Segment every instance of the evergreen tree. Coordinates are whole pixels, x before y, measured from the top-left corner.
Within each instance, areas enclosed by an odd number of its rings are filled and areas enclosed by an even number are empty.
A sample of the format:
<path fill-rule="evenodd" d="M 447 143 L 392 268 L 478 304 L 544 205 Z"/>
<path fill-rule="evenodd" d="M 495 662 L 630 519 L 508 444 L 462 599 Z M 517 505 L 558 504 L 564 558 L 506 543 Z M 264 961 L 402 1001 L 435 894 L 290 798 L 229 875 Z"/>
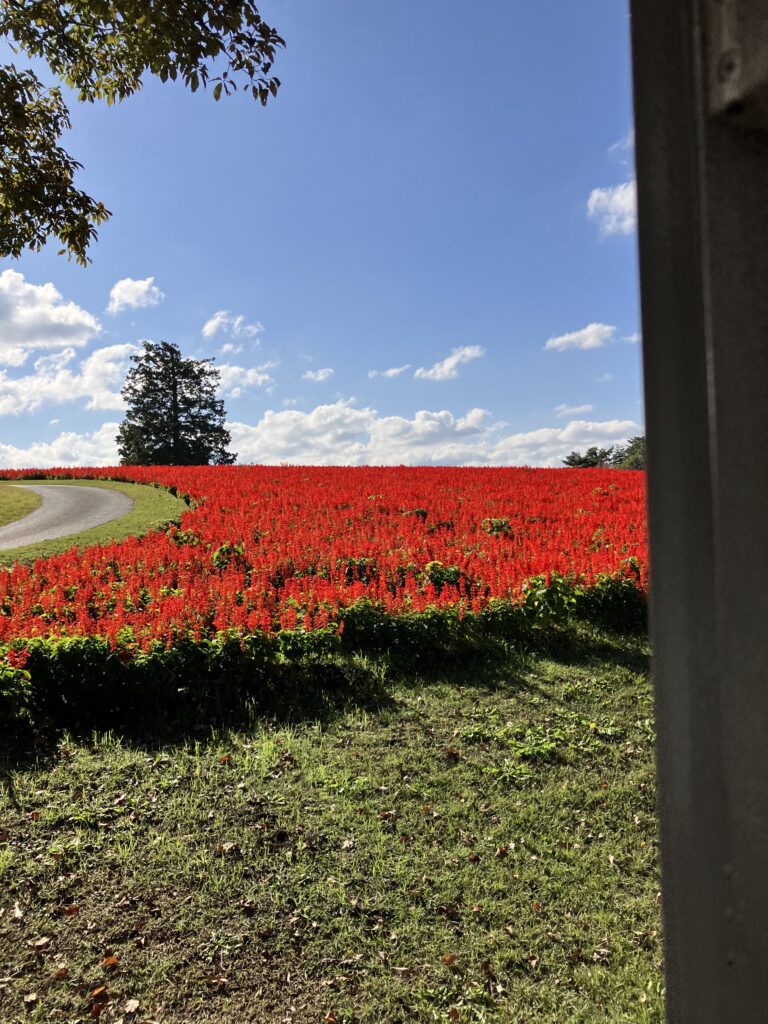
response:
<path fill-rule="evenodd" d="M 629 439 L 626 445 L 616 447 L 611 463 L 614 468 L 625 469 L 646 469 L 646 444 L 644 436 L 637 436 Z"/>
<path fill-rule="evenodd" d="M 117 435 L 118 448 L 122 464 L 149 465 L 173 465 L 232 464 L 237 456 L 227 451 L 231 436 L 224 426 L 225 414 L 223 401 L 215 397 L 221 376 L 210 360 L 184 359 L 178 346 L 165 342 L 156 343 L 145 341 L 142 354 L 134 356 L 122 392 L 128 408 Z"/>
<path fill-rule="evenodd" d="M 574 451 L 563 460 L 564 464 L 571 468 L 584 468 L 607 467 L 611 465 L 614 450 L 613 447 L 603 449 L 593 446 L 588 449 L 584 454 Z"/>

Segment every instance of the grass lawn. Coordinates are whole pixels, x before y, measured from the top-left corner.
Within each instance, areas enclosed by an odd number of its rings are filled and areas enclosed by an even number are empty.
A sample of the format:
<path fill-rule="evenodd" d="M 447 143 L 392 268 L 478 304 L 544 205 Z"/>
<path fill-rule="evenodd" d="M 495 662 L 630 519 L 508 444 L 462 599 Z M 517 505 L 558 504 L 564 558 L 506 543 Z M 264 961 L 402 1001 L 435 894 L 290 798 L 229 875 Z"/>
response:
<path fill-rule="evenodd" d="M 7 525 L 29 514 L 41 504 L 41 497 L 33 492 L 18 488 L 5 483 L 0 483 L 0 527 Z"/>
<path fill-rule="evenodd" d="M 76 534 L 36 544 L 0 551 L 0 565 L 20 561 L 30 561 L 69 550 L 74 546 L 83 547 L 122 539 L 130 535 L 138 536 L 177 520 L 188 507 L 181 499 L 172 495 L 164 489 L 146 485 L 109 481 L 38 479 L 25 482 L 59 486 L 90 486 L 107 487 L 122 492 L 133 500 L 135 506 L 128 514 L 112 521 Z M 41 499 L 32 492 L 22 492 L 28 499 L 34 497 L 36 506 Z M 0 502 L 4 501 L 6 485 L 0 484 Z"/>
<path fill-rule="evenodd" d="M 320 719 L 261 722 L 237 731 L 196 733 L 167 740 L 64 737 L 52 756 L 9 768 L 0 797 L 0 1015 L 3 1021 L 225 1022 L 380 1024 L 441 1021 L 564 1024 L 663 1022 L 652 708 L 645 642 L 581 629 L 558 658 L 538 656 L 504 672 L 463 671 L 454 678 L 404 681 L 381 666 L 361 665 L 379 678 L 378 699 L 330 710 Z"/>

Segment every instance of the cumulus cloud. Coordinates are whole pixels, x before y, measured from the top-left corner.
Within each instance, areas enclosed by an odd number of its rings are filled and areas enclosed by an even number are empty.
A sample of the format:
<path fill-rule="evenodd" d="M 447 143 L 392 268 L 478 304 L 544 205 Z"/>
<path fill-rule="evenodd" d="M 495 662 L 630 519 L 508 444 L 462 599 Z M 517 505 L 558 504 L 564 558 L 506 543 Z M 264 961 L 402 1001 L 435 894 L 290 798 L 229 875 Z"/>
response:
<path fill-rule="evenodd" d="M 323 368 L 316 370 L 308 370 L 302 375 L 302 379 L 314 382 L 323 382 L 327 380 L 335 374 L 335 370 L 331 368 Z"/>
<path fill-rule="evenodd" d="M 579 330 L 552 337 L 546 343 L 543 349 L 553 351 L 562 351 L 570 349 L 588 350 L 603 347 L 614 339 L 617 327 L 601 323 L 592 323 Z"/>
<path fill-rule="evenodd" d="M 59 349 L 84 346 L 101 331 L 101 325 L 93 315 L 72 302 L 63 301 L 62 296 L 52 283 L 37 285 L 28 283 L 20 272 L 8 269 L 0 273 L 0 364 L 20 366 L 25 362 L 30 351 L 42 349 Z"/>
<path fill-rule="evenodd" d="M 406 364 L 399 367 L 393 367 L 382 371 L 374 370 L 368 371 L 368 377 L 372 379 L 377 377 L 381 377 L 389 379 L 397 377 L 406 371 L 411 368 L 411 364 Z"/>
<path fill-rule="evenodd" d="M 635 231 L 637 218 L 636 181 L 633 179 L 617 186 L 593 189 L 588 198 L 587 207 L 588 217 L 598 223 L 601 235 L 605 237 L 611 235 L 630 235 Z"/>
<path fill-rule="evenodd" d="M 219 310 L 210 317 L 202 327 L 202 336 L 209 339 L 220 333 L 235 339 L 257 339 L 264 329 L 263 325 L 258 321 L 251 323 L 247 322 L 243 314 L 234 315 L 228 310 Z M 227 348 L 226 344 L 223 349 Z"/>
<path fill-rule="evenodd" d="M 98 349 L 80 363 L 79 368 L 73 369 L 68 365 L 76 359 L 76 351 L 72 348 L 38 358 L 34 364 L 34 373 L 10 379 L 5 371 L 0 371 L 0 415 L 16 414 L 35 411 L 46 404 L 85 400 L 86 408 L 120 410 L 125 407 L 119 391 L 125 376 L 129 357 L 136 349 L 132 344 L 119 344 Z"/>
<path fill-rule="evenodd" d="M 593 412 L 593 406 L 590 404 L 575 405 L 561 404 L 554 408 L 554 412 L 557 418 L 563 418 L 567 416 L 572 416 Z"/>
<path fill-rule="evenodd" d="M 257 424 L 229 423 L 234 448 L 243 462 L 336 465 L 378 464 L 529 465 L 557 466 L 570 451 L 596 444 L 606 446 L 625 441 L 641 429 L 633 420 L 613 420 L 597 422 L 580 419 L 565 424 L 522 433 L 509 433 L 505 424 L 494 420 L 486 410 L 476 408 L 459 417 L 446 410 L 416 412 L 412 418 L 400 416 L 381 416 L 371 407 L 357 408 L 352 400 L 341 400 L 304 412 L 295 409 L 269 410 Z"/>
<path fill-rule="evenodd" d="M 255 425 L 236 421 L 227 424 L 240 461 L 269 464 L 288 463 L 310 465 L 527 465 L 560 466 L 564 457 L 574 449 L 583 450 L 593 445 L 608 446 L 623 442 L 643 430 L 634 420 L 591 421 L 580 419 L 527 432 L 509 432 L 506 423 L 494 421 L 487 411 L 476 407 L 460 417 L 446 410 L 416 412 L 412 417 L 379 415 L 372 407 L 357 408 L 352 400 L 341 400 L 303 412 L 296 409 L 268 410 Z M 54 441 L 34 443 L 25 448 L 0 443 L 0 466 L 15 468 L 58 465 L 109 465 L 117 462 L 115 436 L 119 425 L 110 421 L 92 433 L 62 432 Z"/>
<path fill-rule="evenodd" d="M 228 364 L 222 364 L 217 367 L 220 375 L 220 392 L 223 397 L 237 399 L 245 392 L 258 388 L 268 388 L 275 383 L 268 371 L 278 365 L 277 362 L 271 361 L 256 367 L 249 368 Z"/>
<path fill-rule="evenodd" d="M 118 423 L 108 422 L 92 433 L 62 432 L 52 442 L 36 442 L 23 449 L 13 445 L 0 443 L 0 467 L 15 469 L 58 466 L 93 466 L 116 465 L 119 460 L 116 442 Z"/>
<path fill-rule="evenodd" d="M 477 344 L 453 349 L 450 355 L 443 360 L 436 363 L 430 368 L 419 367 L 414 374 L 414 378 L 442 381 L 458 377 L 458 366 L 462 364 L 481 357 L 485 354 L 483 348 Z"/>
<path fill-rule="evenodd" d="M 642 341 L 642 334 L 639 332 L 634 332 L 630 334 L 621 338 L 622 341 L 629 343 L 638 343 Z"/>
<path fill-rule="evenodd" d="M 368 408 L 356 409 L 350 401 L 339 401 L 333 404 L 321 405 L 306 413 L 291 408 L 278 411 L 268 410 L 257 424 L 251 425 L 238 422 L 227 424 L 232 436 L 233 449 L 238 451 L 240 460 L 247 462 L 331 465 L 360 464 L 366 461 L 368 437 L 371 426 L 376 417 L 375 411 Z"/>
<path fill-rule="evenodd" d="M 124 278 L 116 282 L 110 291 L 109 302 L 106 310 L 108 314 L 115 315 L 127 308 L 133 309 L 157 306 L 165 298 L 165 294 L 154 284 L 154 277 L 150 276 L 145 279 Z"/>

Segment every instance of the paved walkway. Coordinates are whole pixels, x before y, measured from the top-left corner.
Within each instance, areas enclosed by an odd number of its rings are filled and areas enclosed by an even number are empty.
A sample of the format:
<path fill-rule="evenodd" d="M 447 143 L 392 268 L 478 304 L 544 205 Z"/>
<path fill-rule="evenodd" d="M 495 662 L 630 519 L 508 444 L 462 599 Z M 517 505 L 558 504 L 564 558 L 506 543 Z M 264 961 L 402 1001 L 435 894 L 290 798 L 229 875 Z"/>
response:
<path fill-rule="evenodd" d="M 94 486 L 35 484 L 13 485 L 22 486 L 42 496 L 42 504 L 24 517 L 0 528 L 0 551 L 79 533 L 123 516 L 133 509 L 134 501 L 124 494 L 110 488 Z"/>

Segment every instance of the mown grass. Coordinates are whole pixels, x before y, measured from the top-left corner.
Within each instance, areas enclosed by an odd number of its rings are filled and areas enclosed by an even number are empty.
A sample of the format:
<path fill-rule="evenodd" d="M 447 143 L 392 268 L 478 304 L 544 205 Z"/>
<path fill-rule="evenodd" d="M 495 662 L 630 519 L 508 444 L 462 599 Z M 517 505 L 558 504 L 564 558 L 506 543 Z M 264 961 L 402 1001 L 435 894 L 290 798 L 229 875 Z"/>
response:
<path fill-rule="evenodd" d="M 651 696 L 645 642 L 582 629 L 572 635 L 567 654 L 511 664 L 496 672 L 466 669 L 454 678 L 402 679 L 381 663 L 359 662 L 354 669 L 375 679 L 378 697 L 331 710 L 322 718 L 264 721 L 240 730 L 194 734 L 157 743 L 149 721 L 144 742 L 100 734 L 87 740 L 66 737 L 49 760 L 9 767 L 0 807 L 0 1020 L 16 1021 L 233 1022 L 308 1022 L 386 1024 L 441 1021 L 567 1024 L 663 1021 Z"/>
<path fill-rule="evenodd" d="M 21 561 L 29 561 L 70 550 L 74 545 L 78 548 L 120 540 L 128 536 L 139 536 L 174 521 L 178 521 L 188 506 L 181 499 L 158 487 L 114 481 L 38 479 L 25 482 L 61 486 L 85 486 L 108 487 L 129 496 L 134 503 L 133 508 L 126 515 L 96 527 L 64 537 L 43 542 L 0 551 L 0 565 Z"/>
<path fill-rule="evenodd" d="M 33 492 L 4 483 L 0 483 L 0 527 L 5 526 L 27 515 L 40 505 L 42 498 Z"/>

